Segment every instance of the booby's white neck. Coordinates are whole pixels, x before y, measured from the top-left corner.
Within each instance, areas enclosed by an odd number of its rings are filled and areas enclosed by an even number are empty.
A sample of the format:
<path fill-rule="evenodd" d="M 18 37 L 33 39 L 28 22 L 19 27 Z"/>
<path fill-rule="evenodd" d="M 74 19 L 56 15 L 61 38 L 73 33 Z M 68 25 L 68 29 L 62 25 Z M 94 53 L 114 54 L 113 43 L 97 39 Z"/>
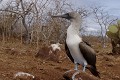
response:
<path fill-rule="evenodd" d="M 79 37 L 80 32 L 79 32 L 81 24 L 80 20 L 78 19 L 73 20 L 71 21 L 71 25 L 68 27 L 67 32 L 67 37 L 70 36 L 74 35 L 78 35 Z"/>

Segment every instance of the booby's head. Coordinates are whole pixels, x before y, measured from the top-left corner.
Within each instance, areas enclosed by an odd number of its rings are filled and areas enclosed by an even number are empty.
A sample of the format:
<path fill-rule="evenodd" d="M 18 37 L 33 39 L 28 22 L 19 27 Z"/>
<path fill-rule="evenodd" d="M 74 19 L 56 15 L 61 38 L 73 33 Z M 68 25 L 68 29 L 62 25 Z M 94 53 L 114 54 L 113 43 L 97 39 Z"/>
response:
<path fill-rule="evenodd" d="M 58 17 L 64 18 L 70 20 L 70 21 L 77 20 L 80 18 L 80 14 L 76 12 L 70 12 L 62 15 L 52 16 L 53 18 Z"/>

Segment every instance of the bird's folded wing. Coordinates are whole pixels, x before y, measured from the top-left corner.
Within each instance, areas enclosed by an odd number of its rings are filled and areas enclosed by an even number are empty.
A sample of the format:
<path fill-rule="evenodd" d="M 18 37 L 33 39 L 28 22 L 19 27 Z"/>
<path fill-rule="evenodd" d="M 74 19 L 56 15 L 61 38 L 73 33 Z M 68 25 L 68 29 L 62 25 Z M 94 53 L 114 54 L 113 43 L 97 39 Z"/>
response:
<path fill-rule="evenodd" d="M 89 65 L 95 65 L 96 63 L 96 53 L 95 52 L 90 46 L 83 42 L 80 42 L 79 47 L 81 52 L 83 56 L 86 60 Z"/>

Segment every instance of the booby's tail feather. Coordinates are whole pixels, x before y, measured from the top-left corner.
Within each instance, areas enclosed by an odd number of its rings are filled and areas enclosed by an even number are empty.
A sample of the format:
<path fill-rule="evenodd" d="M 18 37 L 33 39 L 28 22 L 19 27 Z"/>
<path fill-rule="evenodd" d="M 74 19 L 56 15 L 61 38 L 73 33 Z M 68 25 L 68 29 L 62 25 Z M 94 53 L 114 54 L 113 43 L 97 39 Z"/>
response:
<path fill-rule="evenodd" d="M 95 76 L 100 78 L 100 73 L 97 71 L 96 66 L 92 66 L 88 67 L 85 67 L 90 70 L 91 73 Z"/>

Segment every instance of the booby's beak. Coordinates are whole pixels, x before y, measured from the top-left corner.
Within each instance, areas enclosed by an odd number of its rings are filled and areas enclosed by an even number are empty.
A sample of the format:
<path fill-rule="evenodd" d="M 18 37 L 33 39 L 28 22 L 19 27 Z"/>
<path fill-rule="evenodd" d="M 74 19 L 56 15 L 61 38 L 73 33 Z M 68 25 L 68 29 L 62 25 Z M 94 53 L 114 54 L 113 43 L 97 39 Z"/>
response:
<path fill-rule="evenodd" d="M 53 18 L 60 17 L 60 18 L 64 18 L 70 20 L 72 17 L 68 14 L 70 13 L 66 13 L 66 14 L 54 16 L 50 16 Z"/>
<path fill-rule="evenodd" d="M 68 16 L 64 14 L 65 15 L 62 15 L 50 16 L 54 18 L 58 17 L 63 18 L 67 18 Z"/>

